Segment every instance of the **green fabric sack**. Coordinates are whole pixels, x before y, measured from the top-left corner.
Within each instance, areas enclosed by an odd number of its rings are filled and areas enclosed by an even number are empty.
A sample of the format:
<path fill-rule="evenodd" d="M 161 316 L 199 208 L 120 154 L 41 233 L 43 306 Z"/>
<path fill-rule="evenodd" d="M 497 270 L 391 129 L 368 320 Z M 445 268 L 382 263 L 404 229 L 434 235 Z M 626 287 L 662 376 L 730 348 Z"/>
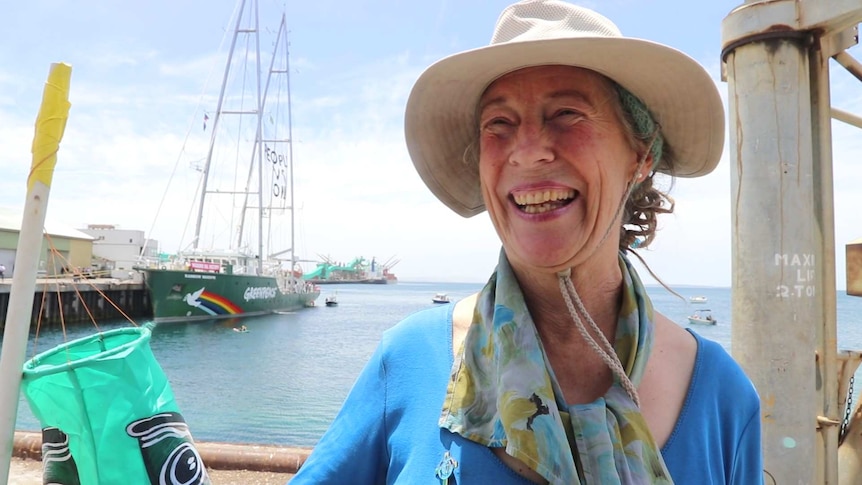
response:
<path fill-rule="evenodd" d="M 151 326 L 111 330 L 69 342 L 38 355 L 25 363 L 22 388 L 31 410 L 42 426 L 43 482 L 62 485 L 97 484 L 210 484 L 204 464 L 196 449 L 187 425 L 183 420 L 166 376 L 157 362 L 150 347 Z"/>

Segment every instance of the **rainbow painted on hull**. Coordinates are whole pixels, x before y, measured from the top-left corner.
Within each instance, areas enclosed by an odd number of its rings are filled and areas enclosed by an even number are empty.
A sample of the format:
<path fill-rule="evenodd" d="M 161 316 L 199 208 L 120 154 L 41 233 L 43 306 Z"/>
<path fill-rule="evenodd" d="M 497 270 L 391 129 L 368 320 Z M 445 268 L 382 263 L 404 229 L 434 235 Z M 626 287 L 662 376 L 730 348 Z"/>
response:
<path fill-rule="evenodd" d="M 281 290 L 275 277 L 238 274 L 230 274 L 198 271 L 143 268 L 155 323 L 176 322 L 259 315 L 285 311 L 292 311 L 313 305 L 319 294 L 319 289 L 302 281 L 292 292 L 285 292 Z"/>
<path fill-rule="evenodd" d="M 241 307 L 235 304 L 228 299 L 217 294 L 205 291 L 200 295 L 199 299 L 201 303 L 200 309 L 214 316 L 234 316 L 243 313 L 243 311 Z"/>

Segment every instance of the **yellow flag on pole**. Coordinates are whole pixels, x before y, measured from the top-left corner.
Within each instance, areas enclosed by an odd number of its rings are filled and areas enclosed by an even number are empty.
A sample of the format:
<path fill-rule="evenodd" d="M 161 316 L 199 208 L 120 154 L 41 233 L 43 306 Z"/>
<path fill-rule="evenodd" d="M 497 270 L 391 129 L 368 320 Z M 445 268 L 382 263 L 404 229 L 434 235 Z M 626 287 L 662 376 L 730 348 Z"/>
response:
<path fill-rule="evenodd" d="M 43 93 L 43 100 L 35 123 L 35 133 L 31 150 L 33 156 L 30 174 L 28 178 L 28 192 L 32 189 L 35 181 L 39 181 L 50 187 L 56 162 L 59 145 L 64 133 L 70 107 L 68 98 L 71 74 L 71 66 L 64 63 L 54 63 L 51 68 Z"/>

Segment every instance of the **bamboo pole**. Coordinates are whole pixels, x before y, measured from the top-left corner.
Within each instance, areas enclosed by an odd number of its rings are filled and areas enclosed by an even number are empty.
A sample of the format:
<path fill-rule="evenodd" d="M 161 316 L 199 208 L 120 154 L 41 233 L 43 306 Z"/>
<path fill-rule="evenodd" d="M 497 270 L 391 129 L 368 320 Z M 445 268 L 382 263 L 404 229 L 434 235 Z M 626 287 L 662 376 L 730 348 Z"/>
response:
<path fill-rule="evenodd" d="M 63 63 L 53 63 L 43 93 L 42 103 L 36 119 L 34 140 L 32 146 L 32 163 L 27 182 L 27 192 L 16 254 L 14 275 L 11 287 L 0 360 L 0 425 L 2 432 L 0 439 L 0 483 L 7 483 L 12 453 L 23 365 L 25 361 L 40 252 L 42 244 L 44 221 L 57 152 L 64 132 L 70 106 L 68 99 L 71 71 L 71 66 Z"/>

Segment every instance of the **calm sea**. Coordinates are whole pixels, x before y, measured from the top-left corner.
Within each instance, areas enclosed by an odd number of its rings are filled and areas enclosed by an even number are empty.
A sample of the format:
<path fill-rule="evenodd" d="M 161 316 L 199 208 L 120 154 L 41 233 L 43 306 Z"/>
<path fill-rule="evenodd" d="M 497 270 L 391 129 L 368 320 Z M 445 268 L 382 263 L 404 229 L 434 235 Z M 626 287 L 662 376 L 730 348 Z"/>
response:
<path fill-rule="evenodd" d="M 409 314 L 432 306 L 431 297 L 438 292 L 446 292 L 454 300 L 481 290 L 481 284 L 399 282 L 395 285 L 325 285 L 317 306 L 293 313 L 243 319 L 249 330 L 246 334 L 234 332 L 237 321 L 218 321 L 207 323 L 157 325 L 150 346 L 169 379 L 177 402 L 196 440 L 313 446 L 334 417 L 357 375 L 374 350 L 383 332 Z M 693 304 L 681 300 L 660 287 L 648 287 L 649 292 L 657 309 L 682 326 L 688 326 L 687 316 L 699 308 L 709 308 L 718 322 L 717 326 L 692 326 L 702 336 L 715 340 L 730 350 L 730 288 L 681 287 L 675 289 L 686 298 L 698 295 L 708 297 L 707 304 Z M 839 348 L 862 349 L 862 299 L 838 293 Z M 22 397 L 16 427 L 20 430 L 39 430 L 39 424 Z M 60 330 L 39 335 L 36 352 L 46 351 L 65 340 Z M 67 330 L 67 341 L 95 333 L 91 326 L 78 326 Z M 326 295 L 337 293 L 338 307 L 326 307 L 322 304 Z M 102 322 L 102 330 L 124 326 L 126 322 Z M 27 358 L 34 355 L 32 338 Z"/>

